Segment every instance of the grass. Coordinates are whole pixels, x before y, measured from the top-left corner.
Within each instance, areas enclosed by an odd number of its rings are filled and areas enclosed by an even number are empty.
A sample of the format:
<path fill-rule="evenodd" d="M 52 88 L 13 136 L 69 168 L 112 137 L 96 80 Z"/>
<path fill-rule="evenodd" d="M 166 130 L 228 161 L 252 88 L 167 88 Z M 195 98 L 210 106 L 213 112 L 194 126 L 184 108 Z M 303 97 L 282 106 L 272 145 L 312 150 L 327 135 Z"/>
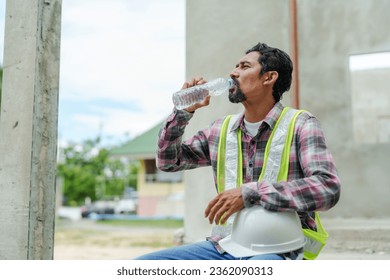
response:
<path fill-rule="evenodd" d="M 184 223 L 183 220 L 171 219 L 145 220 L 147 219 L 143 220 L 103 220 L 97 221 L 97 223 L 105 225 L 116 226 L 136 227 L 149 228 L 179 228 L 183 227 Z"/>

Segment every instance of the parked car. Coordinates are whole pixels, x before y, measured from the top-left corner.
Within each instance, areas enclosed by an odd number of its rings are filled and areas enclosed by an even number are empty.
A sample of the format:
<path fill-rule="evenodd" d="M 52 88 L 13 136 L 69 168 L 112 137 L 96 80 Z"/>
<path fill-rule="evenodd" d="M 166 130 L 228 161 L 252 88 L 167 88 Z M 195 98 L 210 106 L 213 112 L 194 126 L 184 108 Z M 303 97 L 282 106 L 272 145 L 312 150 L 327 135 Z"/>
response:
<path fill-rule="evenodd" d="M 115 213 L 118 214 L 135 214 L 137 210 L 137 205 L 136 200 L 132 199 L 122 199 L 121 201 L 120 199 L 115 208 Z"/>
<path fill-rule="evenodd" d="M 81 214 L 82 218 L 86 218 L 90 216 L 89 215 L 93 213 L 98 214 L 114 214 L 115 212 L 116 202 L 112 200 L 100 200 L 92 203 L 88 205 L 85 205 L 81 207 Z"/>

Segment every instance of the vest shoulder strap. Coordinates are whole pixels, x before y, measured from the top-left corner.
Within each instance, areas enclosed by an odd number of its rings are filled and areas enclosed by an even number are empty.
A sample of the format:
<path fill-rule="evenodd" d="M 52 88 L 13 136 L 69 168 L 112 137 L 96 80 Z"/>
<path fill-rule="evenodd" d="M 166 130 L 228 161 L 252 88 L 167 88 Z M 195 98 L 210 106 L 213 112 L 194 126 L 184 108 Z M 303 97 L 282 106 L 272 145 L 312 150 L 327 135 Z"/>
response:
<path fill-rule="evenodd" d="M 228 115 L 225 119 L 222 124 L 218 148 L 217 175 L 217 187 L 219 193 L 227 189 L 231 189 L 236 187 L 240 185 L 239 181 L 242 176 L 242 169 L 238 164 L 238 162 L 242 162 L 242 153 L 236 151 L 238 150 L 241 151 L 241 131 L 239 130 L 236 134 L 231 132 L 232 127 L 239 117 L 240 113 L 236 115 Z"/>
<path fill-rule="evenodd" d="M 287 107 L 285 107 L 274 127 L 265 149 L 264 160 L 264 164 L 258 180 L 266 180 L 269 182 L 275 182 L 287 180 L 289 164 L 289 159 L 290 149 L 294 133 L 294 128 L 296 119 L 303 110 L 298 110 Z"/>

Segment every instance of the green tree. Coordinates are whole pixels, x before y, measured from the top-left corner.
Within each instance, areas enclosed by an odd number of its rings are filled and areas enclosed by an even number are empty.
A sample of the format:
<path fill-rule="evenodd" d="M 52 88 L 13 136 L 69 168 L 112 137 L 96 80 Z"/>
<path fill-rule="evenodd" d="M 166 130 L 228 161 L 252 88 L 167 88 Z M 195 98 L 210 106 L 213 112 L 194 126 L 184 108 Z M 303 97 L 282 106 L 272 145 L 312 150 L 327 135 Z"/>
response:
<path fill-rule="evenodd" d="M 60 161 L 57 166 L 58 176 L 63 177 L 63 193 L 65 197 L 65 203 L 68 205 L 80 205 L 84 203 L 86 197 L 90 197 L 92 201 L 107 197 L 118 197 L 122 195 L 125 187 L 129 184 L 129 172 L 125 164 L 119 160 L 110 158 L 108 149 L 99 147 L 100 142 L 100 138 L 95 138 L 97 139 L 84 141 L 81 145 L 74 143 L 60 150 Z"/>
<path fill-rule="evenodd" d="M 129 170 L 128 185 L 135 188 L 137 191 L 138 182 L 137 180 L 139 168 L 139 161 L 134 161 L 136 162 L 132 162 L 129 166 Z"/>

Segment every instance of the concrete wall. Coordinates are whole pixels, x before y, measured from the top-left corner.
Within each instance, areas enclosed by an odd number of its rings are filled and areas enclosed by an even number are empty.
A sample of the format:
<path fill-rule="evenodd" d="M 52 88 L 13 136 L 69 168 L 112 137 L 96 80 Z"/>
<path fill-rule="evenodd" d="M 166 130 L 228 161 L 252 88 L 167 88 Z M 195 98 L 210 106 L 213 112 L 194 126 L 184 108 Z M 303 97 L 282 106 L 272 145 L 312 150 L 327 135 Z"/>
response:
<path fill-rule="evenodd" d="M 390 96 L 389 92 L 388 79 L 390 76 L 390 67 L 379 69 L 371 69 L 351 71 L 351 77 L 350 81 L 351 87 L 351 91 L 353 128 L 354 142 L 361 145 L 368 144 L 387 144 L 390 139 Z"/>
<path fill-rule="evenodd" d="M 342 194 L 339 205 L 322 215 L 326 217 L 390 217 L 390 204 L 386 201 L 390 195 L 390 172 L 385 172 L 389 169 L 390 147 L 389 143 L 367 145 L 354 141 L 352 113 L 351 78 L 348 66 L 349 55 L 354 54 L 390 50 L 390 37 L 388 36 L 390 1 L 384 0 L 372 1 L 360 0 L 344 1 L 298 0 L 299 63 L 300 107 L 309 110 L 320 119 L 330 148 L 334 156 L 342 181 Z M 288 0 L 269 1 L 262 0 L 229 1 L 219 0 L 187 0 L 186 77 L 202 76 L 208 80 L 219 76 L 226 77 L 246 50 L 260 41 L 282 49 L 291 54 L 290 21 L 290 9 Z M 210 167 L 186 172 L 186 215 L 185 228 L 187 241 L 202 239 L 210 233 L 210 227 L 203 214 L 208 201 L 216 195 Z M 186 131 L 186 137 L 207 125 L 218 116 L 242 111 L 242 106 L 230 104 L 224 97 L 218 97 L 213 99 L 211 106 L 198 111 Z M 291 105 L 291 96 L 287 93 L 283 101 L 283 105 Z"/>
<path fill-rule="evenodd" d="M 389 169 L 390 143 L 374 143 L 368 144 L 357 141 L 354 137 L 354 108 L 357 104 L 353 100 L 351 78 L 352 74 L 349 70 L 349 56 L 357 54 L 386 51 L 390 51 L 390 38 L 389 34 L 390 18 L 390 1 L 386 0 L 370 1 L 361 0 L 345 1 L 318 1 L 305 0 L 298 1 L 299 21 L 300 91 L 301 106 L 310 110 L 320 119 L 336 162 L 342 182 L 342 194 L 341 199 L 337 206 L 325 215 L 348 217 L 390 217 L 390 205 L 387 200 L 390 195 L 390 174 Z M 365 106 L 368 110 L 359 112 L 369 117 L 370 111 L 375 111 L 375 104 L 368 102 Z M 367 99 L 378 100 L 376 93 L 367 91 Z M 369 125 L 361 124 L 369 134 L 374 133 Z M 377 80 L 372 80 L 372 84 L 365 87 L 373 89 L 377 84 Z M 388 91 L 387 100 L 390 95 Z"/>

